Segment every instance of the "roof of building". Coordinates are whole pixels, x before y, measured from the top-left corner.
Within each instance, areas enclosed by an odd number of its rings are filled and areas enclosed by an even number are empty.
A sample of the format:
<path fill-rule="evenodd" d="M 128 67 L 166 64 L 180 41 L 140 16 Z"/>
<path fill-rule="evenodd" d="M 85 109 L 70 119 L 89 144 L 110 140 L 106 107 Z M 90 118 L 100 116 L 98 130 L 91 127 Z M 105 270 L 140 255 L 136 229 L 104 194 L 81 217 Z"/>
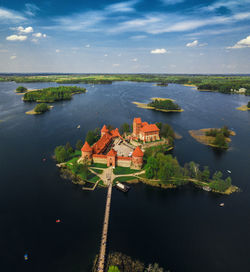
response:
<path fill-rule="evenodd" d="M 104 132 L 109 132 L 108 128 L 106 126 L 105 124 L 101 130 L 102 134 Z"/>
<path fill-rule="evenodd" d="M 141 128 L 142 133 L 143 132 L 156 132 L 157 131 L 158 133 L 159 129 L 155 124 L 148 124 L 144 126 Z"/>
<path fill-rule="evenodd" d="M 112 136 L 108 133 L 105 134 L 93 145 L 94 153 L 98 153 L 102 152 L 105 147 L 109 144 L 112 138 Z"/>
<path fill-rule="evenodd" d="M 141 118 L 140 117 L 138 118 L 134 118 L 134 122 L 137 123 L 141 123 Z"/>
<path fill-rule="evenodd" d="M 91 152 L 92 150 L 92 146 L 91 148 L 87 141 L 86 140 L 82 148 L 81 147 L 81 151 L 86 152 Z"/>
<path fill-rule="evenodd" d="M 113 149 L 111 149 L 107 154 L 107 156 L 109 156 L 113 157 L 117 155 L 117 152 Z"/>
<path fill-rule="evenodd" d="M 144 154 L 138 145 L 135 150 L 133 152 L 132 156 L 135 157 L 143 157 Z"/>

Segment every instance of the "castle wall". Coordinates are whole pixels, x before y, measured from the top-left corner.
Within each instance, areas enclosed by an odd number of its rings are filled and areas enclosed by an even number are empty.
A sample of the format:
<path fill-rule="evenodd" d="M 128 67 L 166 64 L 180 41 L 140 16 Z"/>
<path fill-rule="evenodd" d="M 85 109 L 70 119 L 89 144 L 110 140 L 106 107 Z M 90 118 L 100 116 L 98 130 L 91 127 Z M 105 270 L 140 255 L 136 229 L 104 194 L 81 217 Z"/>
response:
<path fill-rule="evenodd" d="M 93 155 L 93 162 L 96 163 L 107 164 L 107 160 L 106 156 L 102 156 L 98 155 L 99 156 Z"/>
<path fill-rule="evenodd" d="M 130 160 L 126 160 L 118 159 L 117 162 L 117 166 L 126 167 L 130 167 L 131 165 L 131 158 Z"/>

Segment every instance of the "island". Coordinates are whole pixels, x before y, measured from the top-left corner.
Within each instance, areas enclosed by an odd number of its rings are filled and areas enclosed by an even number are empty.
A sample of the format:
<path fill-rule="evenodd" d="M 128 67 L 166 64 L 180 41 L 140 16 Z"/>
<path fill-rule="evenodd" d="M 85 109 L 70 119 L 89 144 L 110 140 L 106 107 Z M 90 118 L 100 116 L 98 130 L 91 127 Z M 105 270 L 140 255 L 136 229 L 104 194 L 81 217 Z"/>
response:
<path fill-rule="evenodd" d="M 247 105 L 243 105 L 240 107 L 236 108 L 237 110 L 244 111 L 249 111 L 250 109 L 250 100 Z"/>
<path fill-rule="evenodd" d="M 228 149 L 229 145 L 227 144 L 231 142 L 230 136 L 234 136 L 237 134 L 233 131 L 228 129 L 227 126 L 225 126 L 219 129 L 217 128 L 209 128 L 197 130 L 190 130 L 189 133 L 192 137 L 200 143 L 211 146 L 212 147 L 224 149 Z"/>
<path fill-rule="evenodd" d="M 175 100 L 167 98 L 161 98 L 155 97 L 150 99 L 153 101 L 148 103 L 132 102 L 132 103 L 136 105 L 140 108 L 148 109 L 165 112 L 181 112 L 185 110 L 181 109 L 179 105 L 173 102 L 175 101 Z"/>
<path fill-rule="evenodd" d="M 26 112 L 26 114 L 31 115 L 43 114 L 44 113 L 48 111 L 54 107 L 49 105 L 48 105 L 45 103 L 39 103 L 41 104 L 37 104 L 35 108 L 32 110 Z"/>
<path fill-rule="evenodd" d="M 204 190 L 222 194 L 229 194 L 238 191 L 238 187 L 232 185 L 231 179 L 228 175 L 224 180 L 222 172 L 218 171 L 212 174 L 207 166 L 200 169 L 199 164 L 192 162 L 186 163 L 183 168 L 179 163 L 178 159 L 172 156 L 169 152 L 174 146 L 174 132 L 170 125 L 161 123 L 149 124 L 138 117 L 133 119 L 132 132 L 129 124 L 123 124 L 120 130 L 109 125 L 104 125 L 102 129 L 97 129 L 88 132 L 84 143 L 80 140 L 78 140 L 75 151 L 68 142 L 65 146 L 58 146 L 55 150 L 55 158 L 61 171 L 62 176 L 71 180 L 76 184 L 83 185 L 83 190 L 94 190 L 98 186 L 106 187 L 111 183 L 114 187 L 117 182 L 122 183 L 134 183 L 141 182 L 156 187 L 164 189 L 176 188 L 190 183 Z"/>
<path fill-rule="evenodd" d="M 27 88 L 23 87 L 24 86 L 20 86 L 18 87 L 17 87 L 16 91 L 15 89 L 16 93 L 23 93 L 27 92 Z"/>
<path fill-rule="evenodd" d="M 31 91 L 33 92 L 28 92 L 24 93 L 23 100 L 25 102 L 39 102 L 48 103 L 65 100 L 69 100 L 73 97 L 71 96 L 75 94 L 85 93 L 87 89 L 75 86 L 60 86 L 58 87 L 52 87 L 36 90 Z"/>

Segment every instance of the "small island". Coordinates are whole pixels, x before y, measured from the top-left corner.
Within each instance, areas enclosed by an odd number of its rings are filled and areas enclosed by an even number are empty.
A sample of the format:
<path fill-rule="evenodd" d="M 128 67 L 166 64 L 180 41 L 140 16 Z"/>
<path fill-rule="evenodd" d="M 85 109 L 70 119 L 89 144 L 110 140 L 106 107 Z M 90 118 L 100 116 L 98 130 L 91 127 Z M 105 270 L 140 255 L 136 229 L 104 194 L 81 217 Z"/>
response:
<path fill-rule="evenodd" d="M 17 87 L 18 88 L 14 91 L 17 93 L 23 93 L 27 92 L 27 88 L 23 87 L 24 86 L 21 86 Z"/>
<path fill-rule="evenodd" d="M 158 111 L 167 112 L 183 112 L 184 110 L 180 108 L 180 107 L 178 104 L 174 103 L 175 100 L 167 98 L 159 98 L 155 97 L 150 99 L 153 101 L 146 104 L 147 103 L 131 102 L 136 105 L 137 105 L 137 107 L 146 109 L 150 109 Z"/>
<path fill-rule="evenodd" d="M 87 89 L 75 86 L 61 86 L 59 87 L 52 87 L 36 90 L 31 91 L 33 92 L 26 92 L 23 97 L 23 101 L 26 102 L 39 102 L 48 103 L 65 100 L 69 100 L 73 97 L 71 96 L 75 94 L 85 93 Z"/>
<path fill-rule="evenodd" d="M 235 132 L 230 130 L 225 126 L 219 129 L 215 128 L 211 128 L 196 130 L 190 130 L 189 133 L 192 137 L 200 143 L 211 146 L 212 147 L 224 149 L 228 149 L 229 145 L 228 143 L 232 142 L 231 141 L 230 136 L 235 136 L 236 134 Z"/>
<path fill-rule="evenodd" d="M 240 107 L 236 108 L 237 110 L 244 111 L 249 111 L 250 109 L 250 100 L 247 105 L 243 105 Z"/>
<path fill-rule="evenodd" d="M 41 104 L 37 104 L 35 108 L 32 110 L 26 112 L 26 114 L 31 115 L 35 115 L 42 114 L 48 111 L 54 107 L 49 105 L 48 105 L 45 103 L 39 103 Z"/>
<path fill-rule="evenodd" d="M 174 138 L 175 133 L 170 125 L 160 123 L 150 124 L 141 121 L 141 118 L 134 118 L 133 125 L 133 131 L 131 132 L 129 124 L 123 124 L 120 130 L 122 134 L 120 134 L 119 129 L 104 125 L 102 129 L 97 129 L 88 132 L 84 145 L 80 139 L 76 144 L 75 151 L 68 142 L 65 146 L 58 146 L 55 150 L 55 158 L 58 162 L 57 166 L 61 169 L 62 176 L 71 180 L 75 183 L 80 185 L 84 185 L 83 190 L 94 190 L 98 186 L 106 187 L 110 184 L 116 185 L 117 182 L 122 183 L 136 183 L 141 182 L 151 186 L 167 189 L 176 188 L 190 183 L 204 190 L 222 194 L 229 194 L 238 191 L 238 187 L 231 185 L 231 177 L 222 178 L 223 174 L 218 170 L 212 175 L 207 165 L 201 170 L 198 163 L 192 162 L 186 163 L 183 168 L 179 163 L 177 159 L 168 153 L 174 146 Z M 220 133 L 228 133 L 227 129 L 221 128 Z M 208 129 L 208 134 L 215 133 L 215 130 Z M 89 184 L 93 184 L 92 188 Z"/>
<path fill-rule="evenodd" d="M 168 83 L 164 82 L 160 82 L 156 84 L 156 86 L 167 87 L 168 85 Z"/>

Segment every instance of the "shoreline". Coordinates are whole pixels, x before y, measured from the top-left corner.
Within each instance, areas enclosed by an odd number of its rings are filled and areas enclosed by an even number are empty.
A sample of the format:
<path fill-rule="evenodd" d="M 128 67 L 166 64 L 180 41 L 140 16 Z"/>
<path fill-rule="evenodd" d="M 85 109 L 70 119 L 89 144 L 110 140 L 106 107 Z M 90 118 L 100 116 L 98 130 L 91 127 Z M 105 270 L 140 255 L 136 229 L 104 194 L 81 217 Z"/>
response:
<path fill-rule="evenodd" d="M 25 112 L 25 114 L 30 115 L 39 115 L 44 113 L 46 112 L 35 112 L 34 109 L 36 108 L 33 109 L 29 111 Z M 52 109 L 54 106 L 49 106 L 49 110 L 48 111 Z"/>
<path fill-rule="evenodd" d="M 243 111 L 250 111 L 250 108 L 247 107 L 247 105 L 243 105 L 241 106 L 236 108 L 236 110 Z"/>

